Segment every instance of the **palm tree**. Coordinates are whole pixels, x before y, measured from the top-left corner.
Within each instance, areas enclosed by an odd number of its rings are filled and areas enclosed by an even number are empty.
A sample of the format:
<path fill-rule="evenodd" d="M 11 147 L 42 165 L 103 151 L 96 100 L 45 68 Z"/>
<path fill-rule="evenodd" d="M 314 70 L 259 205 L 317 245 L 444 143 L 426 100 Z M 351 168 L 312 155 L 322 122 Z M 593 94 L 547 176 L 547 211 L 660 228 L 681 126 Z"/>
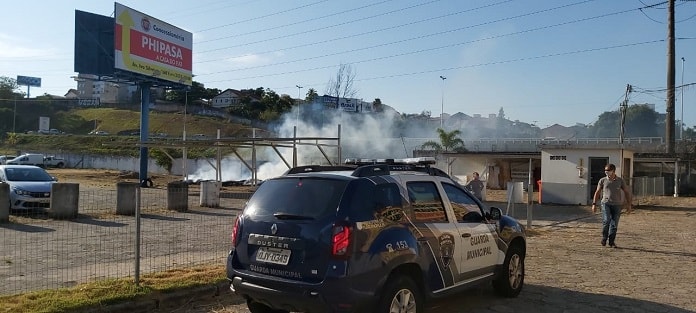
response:
<path fill-rule="evenodd" d="M 429 141 L 423 143 L 421 147 L 422 149 L 431 148 L 439 152 L 444 150 L 444 152 L 453 151 L 461 152 L 466 151 L 463 140 L 458 137 L 462 132 L 459 130 L 455 130 L 448 132 L 441 128 L 437 128 L 437 132 L 441 142 Z"/>

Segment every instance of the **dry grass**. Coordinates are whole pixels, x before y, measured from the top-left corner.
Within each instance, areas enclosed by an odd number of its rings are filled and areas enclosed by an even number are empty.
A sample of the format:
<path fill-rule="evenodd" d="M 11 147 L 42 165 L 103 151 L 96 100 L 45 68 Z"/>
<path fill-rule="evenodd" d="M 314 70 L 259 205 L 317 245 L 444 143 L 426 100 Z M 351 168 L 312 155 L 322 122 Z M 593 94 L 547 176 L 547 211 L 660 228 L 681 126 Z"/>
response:
<path fill-rule="evenodd" d="M 106 305 L 140 297 L 156 298 L 159 293 L 205 285 L 221 282 L 225 280 L 224 268 L 219 265 L 179 269 L 144 275 L 141 280 L 140 286 L 136 286 L 132 279 L 107 279 L 81 284 L 74 287 L 40 291 L 0 297 L 0 312 L 14 312 L 18 313 L 31 312 L 73 312 L 78 310 Z"/>

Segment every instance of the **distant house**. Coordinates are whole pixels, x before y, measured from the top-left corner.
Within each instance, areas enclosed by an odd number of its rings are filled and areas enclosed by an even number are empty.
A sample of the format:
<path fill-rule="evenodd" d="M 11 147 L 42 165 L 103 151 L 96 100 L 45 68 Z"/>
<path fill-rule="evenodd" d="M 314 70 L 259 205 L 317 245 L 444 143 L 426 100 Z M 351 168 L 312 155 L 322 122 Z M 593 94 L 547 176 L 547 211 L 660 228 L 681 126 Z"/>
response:
<path fill-rule="evenodd" d="M 215 108 L 226 108 L 234 106 L 238 106 L 241 105 L 241 99 L 243 96 L 242 92 L 232 89 L 226 89 L 218 95 L 213 98 L 211 102 L 211 106 Z"/>
<path fill-rule="evenodd" d="M 551 138 L 561 140 L 566 140 L 577 136 L 577 132 L 574 128 L 563 126 L 559 124 L 555 124 L 541 130 L 541 138 Z"/>
<path fill-rule="evenodd" d="M 79 91 L 75 89 L 69 89 L 67 93 L 63 96 L 66 98 L 69 99 L 75 99 L 79 98 Z"/>

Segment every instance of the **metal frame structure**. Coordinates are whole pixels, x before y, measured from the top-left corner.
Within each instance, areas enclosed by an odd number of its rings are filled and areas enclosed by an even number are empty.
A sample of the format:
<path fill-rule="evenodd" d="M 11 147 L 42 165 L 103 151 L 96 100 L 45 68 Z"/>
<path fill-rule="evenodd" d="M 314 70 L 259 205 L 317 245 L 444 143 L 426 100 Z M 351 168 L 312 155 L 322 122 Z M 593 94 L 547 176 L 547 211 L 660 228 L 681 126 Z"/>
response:
<path fill-rule="evenodd" d="M 251 171 L 253 184 L 256 185 L 258 180 L 257 173 L 258 168 L 256 154 L 257 147 L 271 147 L 288 169 L 298 166 L 297 150 L 298 146 L 316 146 L 317 148 L 329 165 L 340 164 L 341 160 L 341 125 L 339 124 L 337 129 L 338 133 L 338 137 L 297 137 L 297 126 L 294 127 L 294 136 L 287 138 L 260 138 L 255 136 L 255 128 L 252 138 L 220 138 L 220 131 L 218 130 L 218 138 L 207 140 L 171 140 L 165 141 L 159 140 L 139 142 L 136 144 L 142 148 L 180 148 L 184 149 L 191 148 L 206 148 L 217 147 L 216 164 L 209 164 L 216 170 L 216 181 L 222 181 L 221 162 L 222 158 L 221 151 L 222 148 L 232 148 L 235 156 Z M 252 160 L 250 165 L 236 150 L 240 148 L 251 149 Z M 279 148 L 292 148 L 293 154 L 292 166 L 279 150 Z M 331 157 L 327 154 L 325 148 L 337 148 L 336 160 L 332 161 Z M 175 158 L 163 151 L 172 160 Z"/>

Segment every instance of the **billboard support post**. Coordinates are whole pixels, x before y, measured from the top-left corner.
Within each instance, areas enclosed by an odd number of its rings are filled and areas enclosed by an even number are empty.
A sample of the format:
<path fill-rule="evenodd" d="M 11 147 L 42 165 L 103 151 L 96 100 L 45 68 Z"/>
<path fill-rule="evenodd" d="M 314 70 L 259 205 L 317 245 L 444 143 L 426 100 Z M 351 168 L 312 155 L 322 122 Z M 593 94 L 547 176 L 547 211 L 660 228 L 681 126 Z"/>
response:
<path fill-rule="evenodd" d="M 147 187 L 148 159 L 148 149 L 146 145 L 149 133 L 149 113 L 150 91 L 151 84 L 147 82 L 140 82 L 141 96 L 141 103 L 140 126 L 140 140 L 141 144 L 140 149 L 140 163 L 139 180 L 142 187 Z"/>

